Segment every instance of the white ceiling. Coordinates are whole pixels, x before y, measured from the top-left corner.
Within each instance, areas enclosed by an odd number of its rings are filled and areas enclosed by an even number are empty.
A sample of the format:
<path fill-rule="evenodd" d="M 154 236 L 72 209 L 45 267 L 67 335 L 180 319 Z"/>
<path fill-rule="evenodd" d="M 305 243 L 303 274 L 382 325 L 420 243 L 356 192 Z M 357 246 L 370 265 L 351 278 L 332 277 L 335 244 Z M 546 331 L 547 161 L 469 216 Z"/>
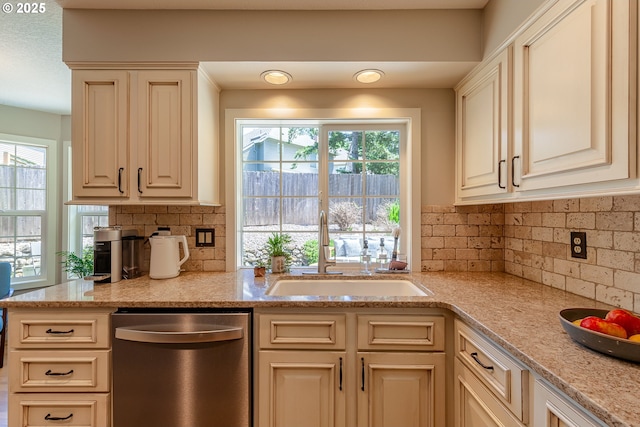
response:
<path fill-rule="evenodd" d="M 0 104 L 60 114 L 69 114 L 71 106 L 71 72 L 62 61 L 62 8 L 127 9 L 202 9 L 283 10 L 323 10 L 436 9 L 482 9 L 489 0 L 268 0 L 133 0 L 57 0 L 42 0 L 45 7 L 44 13 L 17 13 L 17 2 L 5 2 L 0 17 L 0 38 L 4 47 L 0 50 Z M 289 89 L 326 88 L 351 88 L 362 87 L 352 79 L 354 73 L 365 68 L 378 68 L 385 72 L 384 78 L 375 84 L 376 88 L 450 87 L 459 81 L 476 63 L 415 63 L 389 62 L 379 63 L 315 62 L 266 63 L 262 62 L 217 62 L 204 64 L 206 70 L 221 89 L 263 89 L 267 88 L 259 78 L 260 73 L 267 69 L 283 69 L 293 75 L 293 82 L 285 87 Z M 3 10 L 8 5 L 14 6 L 12 11 Z"/>

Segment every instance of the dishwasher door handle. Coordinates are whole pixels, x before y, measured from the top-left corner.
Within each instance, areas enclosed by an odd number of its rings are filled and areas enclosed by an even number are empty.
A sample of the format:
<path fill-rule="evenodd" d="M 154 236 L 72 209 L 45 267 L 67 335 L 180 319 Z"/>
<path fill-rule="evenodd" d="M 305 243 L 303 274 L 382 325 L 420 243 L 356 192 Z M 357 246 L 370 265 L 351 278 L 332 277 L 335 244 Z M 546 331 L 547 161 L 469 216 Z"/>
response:
<path fill-rule="evenodd" d="M 222 327 L 219 329 L 208 329 L 196 331 L 172 331 L 162 330 L 161 325 L 157 330 L 149 329 L 137 329 L 122 327 L 115 328 L 115 338 L 117 339 L 137 342 L 173 344 L 214 342 L 227 341 L 242 339 L 244 335 L 243 328 L 232 328 Z"/>

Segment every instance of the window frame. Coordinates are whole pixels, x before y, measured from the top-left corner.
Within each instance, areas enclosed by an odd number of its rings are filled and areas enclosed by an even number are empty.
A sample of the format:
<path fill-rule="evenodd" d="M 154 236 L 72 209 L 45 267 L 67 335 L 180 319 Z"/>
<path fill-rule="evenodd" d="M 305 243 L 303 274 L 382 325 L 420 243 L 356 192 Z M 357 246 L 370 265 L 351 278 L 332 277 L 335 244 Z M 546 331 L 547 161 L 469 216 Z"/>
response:
<path fill-rule="evenodd" d="M 16 290 L 22 290 L 52 285 L 56 283 L 56 246 L 58 239 L 57 227 L 58 213 L 56 206 L 58 199 L 58 187 L 57 178 L 58 152 L 56 140 L 0 133 L 0 140 L 9 144 L 26 145 L 42 147 L 46 148 L 46 159 L 45 163 L 46 175 L 46 186 L 45 207 L 44 211 L 26 211 L 14 210 L 0 213 L 4 216 L 21 216 L 23 212 L 39 212 L 33 215 L 41 216 L 41 256 L 40 275 L 30 279 L 12 277 L 11 286 Z"/>
<path fill-rule="evenodd" d="M 242 199 L 241 178 L 242 171 L 241 164 L 242 153 L 237 138 L 240 124 L 247 120 L 258 124 L 260 120 L 268 120 L 270 125 L 272 120 L 295 121 L 300 125 L 315 125 L 320 122 L 334 122 L 328 127 L 341 126 L 355 126 L 366 122 L 372 124 L 403 124 L 406 128 L 406 144 L 401 144 L 406 151 L 401 153 L 401 168 L 405 172 L 401 174 L 400 195 L 403 208 L 401 222 L 403 242 L 411 270 L 420 271 L 420 262 L 421 258 L 420 239 L 412 239 L 408 237 L 420 233 L 421 191 L 420 178 L 420 148 L 421 110 L 417 108 L 371 108 L 361 109 L 225 109 L 225 140 L 231 142 L 225 146 L 232 148 L 225 151 L 225 174 L 228 178 L 225 182 L 225 200 L 227 208 L 226 227 L 228 231 L 226 237 L 226 271 L 234 271 L 243 268 L 240 264 L 238 243 L 241 235 L 240 228 L 242 211 L 238 207 L 238 198 Z M 417 175 L 418 179 L 411 179 Z"/>

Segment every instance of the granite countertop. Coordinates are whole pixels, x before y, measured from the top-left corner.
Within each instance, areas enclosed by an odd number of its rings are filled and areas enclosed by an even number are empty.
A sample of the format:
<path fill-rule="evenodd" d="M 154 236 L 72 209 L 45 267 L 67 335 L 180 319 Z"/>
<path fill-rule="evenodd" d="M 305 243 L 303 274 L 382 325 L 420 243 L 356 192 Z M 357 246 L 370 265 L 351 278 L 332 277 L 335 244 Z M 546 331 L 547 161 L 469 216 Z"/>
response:
<path fill-rule="evenodd" d="M 264 293 L 281 275 L 269 275 L 265 278 L 253 278 L 253 270 L 242 270 L 232 273 L 183 273 L 175 279 L 153 280 L 147 276 L 111 284 L 95 284 L 82 280 L 73 281 L 31 292 L 0 301 L 0 306 L 12 308 L 135 307 L 306 307 L 314 308 L 333 307 L 432 307 L 449 309 L 463 320 L 484 333 L 529 367 L 609 425 L 619 427 L 640 426 L 640 407 L 637 396 L 640 385 L 640 365 L 620 360 L 591 351 L 574 342 L 562 329 L 558 314 L 564 308 L 579 307 L 608 309 L 613 307 L 592 300 L 503 273 L 417 273 L 394 275 L 393 279 L 409 279 L 433 292 L 428 297 L 270 297 Z M 304 276 L 311 280 L 320 276 Z"/>

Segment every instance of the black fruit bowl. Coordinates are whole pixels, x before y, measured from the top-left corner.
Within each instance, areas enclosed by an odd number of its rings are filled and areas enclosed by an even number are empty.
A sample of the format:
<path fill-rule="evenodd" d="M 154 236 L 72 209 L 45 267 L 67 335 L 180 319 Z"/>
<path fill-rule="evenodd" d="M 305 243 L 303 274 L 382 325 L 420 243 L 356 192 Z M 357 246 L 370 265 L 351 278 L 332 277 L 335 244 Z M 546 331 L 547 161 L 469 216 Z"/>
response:
<path fill-rule="evenodd" d="M 640 363 L 640 342 L 631 341 L 615 337 L 580 327 L 571 322 L 589 316 L 595 316 L 604 318 L 609 310 L 584 308 L 571 308 L 562 310 L 559 314 L 561 324 L 570 337 L 575 341 L 593 350 L 607 355 L 626 360 Z"/>

